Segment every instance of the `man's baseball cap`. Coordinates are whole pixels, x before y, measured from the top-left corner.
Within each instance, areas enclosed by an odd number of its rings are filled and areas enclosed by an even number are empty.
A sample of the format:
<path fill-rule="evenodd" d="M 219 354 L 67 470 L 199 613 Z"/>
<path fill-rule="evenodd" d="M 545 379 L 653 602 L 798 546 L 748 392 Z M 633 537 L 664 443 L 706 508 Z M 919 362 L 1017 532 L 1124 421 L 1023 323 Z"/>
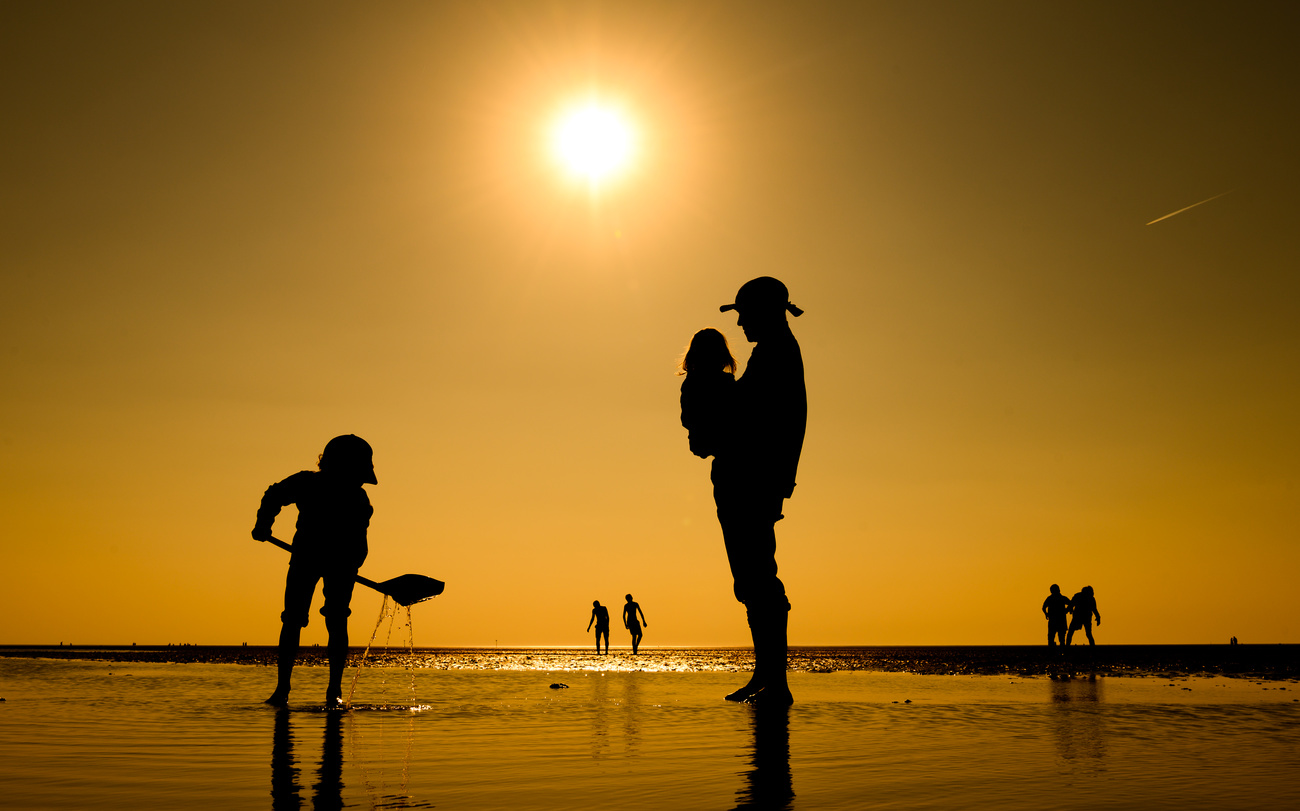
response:
<path fill-rule="evenodd" d="M 733 303 L 720 306 L 720 312 L 745 309 L 753 307 L 768 309 L 784 309 L 797 317 L 804 312 L 789 302 L 789 294 L 786 285 L 776 278 L 765 276 L 752 279 L 740 287 Z"/>

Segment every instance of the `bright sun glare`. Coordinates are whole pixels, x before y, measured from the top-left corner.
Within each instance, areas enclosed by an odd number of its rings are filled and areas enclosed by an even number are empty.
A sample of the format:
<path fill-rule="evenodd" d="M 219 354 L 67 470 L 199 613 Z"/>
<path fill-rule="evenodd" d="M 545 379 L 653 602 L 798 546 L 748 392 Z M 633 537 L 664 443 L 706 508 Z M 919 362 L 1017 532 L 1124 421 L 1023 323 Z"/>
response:
<path fill-rule="evenodd" d="M 628 166 L 634 150 L 634 139 L 632 129 L 627 119 L 614 110 L 595 103 L 590 104 L 571 110 L 562 116 L 554 132 L 554 145 L 557 157 L 569 172 L 585 179 L 593 185 L 616 175 Z"/>

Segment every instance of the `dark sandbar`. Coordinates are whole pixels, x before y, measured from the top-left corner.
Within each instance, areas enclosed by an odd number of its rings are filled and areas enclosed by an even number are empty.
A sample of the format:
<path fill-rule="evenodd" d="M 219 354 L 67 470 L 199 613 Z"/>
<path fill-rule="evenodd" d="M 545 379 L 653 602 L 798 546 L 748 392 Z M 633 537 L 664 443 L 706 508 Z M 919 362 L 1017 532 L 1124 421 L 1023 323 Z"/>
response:
<path fill-rule="evenodd" d="M 1161 677 L 1216 676 L 1273 680 L 1300 679 L 1300 645 L 1103 645 L 1052 650 L 1042 646 L 831 647 L 797 647 L 790 650 L 790 670 L 798 672 L 907 672 L 925 675 L 1012 675 L 1025 677 L 1094 674 L 1101 676 Z M 644 648 L 638 657 L 616 649 L 611 656 L 594 656 L 590 650 L 569 648 L 372 648 L 367 665 L 425 669 L 546 670 L 631 670 L 693 672 L 735 671 L 749 668 L 753 657 L 747 648 Z M 163 663 L 222 663 L 272 666 L 275 662 L 275 646 L 185 646 L 0 646 L 0 656 L 8 657 Z M 325 647 L 308 647 L 301 650 L 300 664 L 325 665 Z M 360 663 L 362 648 L 354 648 L 352 664 Z"/>

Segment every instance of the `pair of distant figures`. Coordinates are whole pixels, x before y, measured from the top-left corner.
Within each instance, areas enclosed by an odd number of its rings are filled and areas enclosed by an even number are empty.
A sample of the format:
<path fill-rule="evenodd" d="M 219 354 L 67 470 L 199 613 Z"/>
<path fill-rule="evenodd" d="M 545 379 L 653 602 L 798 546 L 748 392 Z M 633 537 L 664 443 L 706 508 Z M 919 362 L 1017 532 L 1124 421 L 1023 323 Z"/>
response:
<path fill-rule="evenodd" d="M 1092 632 L 1092 622 L 1095 616 L 1098 627 L 1102 622 L 1092 586 L 1085 586 L 1071 598 L 1066 598 L 1061 592 L 1059 585 L 1054 584 L 1050 586 L 1050 593 L 1041 607 L 1048 623 L 1048 644 L 1050 648 L 1057 645 L 1058 639 L 1062 646 L 1069 646 L 1076 631 L 1084 629 L 1089 645 L 1096 645 Z"/>
<path fill-rule="evenodd" d="M 625 595 L 626 602 L 623 608 L 622 619 L 624 626 L 631 634 L 633 654 L 638 653 L 640 643 L 643 636 L 642 627 L 648 625 L 643 612 L 631 594 Z M 605 647 L 604 653 L 609 654 L 609 633 L 610 621 L 608 608 L 601 605 L 598 600 L 594 600 L 587 631 L 591 631 L 593 624 L 595 625 L 596 647 L 597 654 L 601 653 L 601 640 L 603 635 Z"/>

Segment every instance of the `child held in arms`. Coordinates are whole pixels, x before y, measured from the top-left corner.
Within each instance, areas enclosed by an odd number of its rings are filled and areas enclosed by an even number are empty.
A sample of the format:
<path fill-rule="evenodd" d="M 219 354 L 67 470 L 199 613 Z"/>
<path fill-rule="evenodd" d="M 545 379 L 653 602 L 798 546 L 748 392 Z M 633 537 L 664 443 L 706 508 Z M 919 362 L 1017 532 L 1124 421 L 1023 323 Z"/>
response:
<path fill-rule="evenodd" d="M 327 708 L 343 707 L 341 684 L 348 653 L 348 619 L 355 578 L 368 553 L 367 530 L 373 510 L 362 484 L 377 484 L 370 444 L 352 434 L 333 437 L 318 458 L 318 471 L 301 471 L 268 487 L 262 499 L 251 537 L 259 541 L 271 540 L 273 523 L 281 508 L 294 503 L 298 508 L 298 518 L 286 583 L 282 627 L 279 639 L 277 687 L 266 704 L 286 707 L 302 628 L 308 625 L 310 608 L 317 583 L 323 580 L 324 606 L 320 609 L 328 631 L 329 681 L 326 696 Z"/>
<path fill-rule="evenodd" d="M 715 455 L 725 442 L 727 421 L 732 416 L 729 412 L 734 401 L 736 362 L 722 333 L 715 329 L 705 328 L 695 333 L 679 365 L 679 374 L 686 376 L 682 383 L 680 399 L 682 425 L 687 428 L 690 450 L 702 459 Z"/>

